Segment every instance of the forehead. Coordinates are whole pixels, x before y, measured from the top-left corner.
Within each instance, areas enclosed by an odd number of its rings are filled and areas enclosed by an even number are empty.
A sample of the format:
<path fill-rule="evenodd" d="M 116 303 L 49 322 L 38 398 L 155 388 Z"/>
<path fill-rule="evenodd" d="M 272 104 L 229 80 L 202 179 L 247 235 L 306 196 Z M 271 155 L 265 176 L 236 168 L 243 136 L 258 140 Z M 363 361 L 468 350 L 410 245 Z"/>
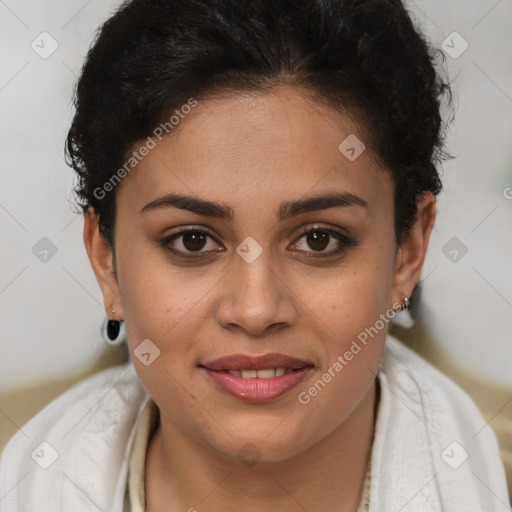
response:
<path fill-rule="evenodd" d="M 392 205 L 392 184 L 389 172 L 380 167 L 371 151 L 361 128 L 349 115 L 316 102 L 306 91 L 289 87 L 281 87 L 265 93 L 239 93 L 200 100 L 189 113 L 181 115 L 177 129 L 161 140 L 154 138 L 156 144 L 119 185 L 119 207 L 126 205 L 140 209 L 156 197 L 169 193 L 180 193 L 214 199 L 234 206 L 235 210 L 260 211 L 264 206 L 308 195 L 324 194 L 333 190 L 346 192 L 363 197 L 370 205 L 378 203 L 385 208 Z"/>

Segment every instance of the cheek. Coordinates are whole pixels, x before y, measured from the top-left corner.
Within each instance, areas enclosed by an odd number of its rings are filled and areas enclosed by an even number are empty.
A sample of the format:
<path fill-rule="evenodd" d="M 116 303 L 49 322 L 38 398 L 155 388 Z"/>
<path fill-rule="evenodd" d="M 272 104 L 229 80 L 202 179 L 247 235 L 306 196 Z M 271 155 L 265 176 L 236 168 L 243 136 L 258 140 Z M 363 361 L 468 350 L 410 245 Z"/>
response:
<path fill-rule="evenodd" d="M 334 338 L 339 336 L 343 339 L 356 336 L 363 329 L 374 324 L 381 314 L 386 312 L 390 304 L 391 288 L 393 278 L 391 258 L 381 251 L 382 257 L 367 258 L 364 256 L 356 258 L 337 270 L 313 276 L 300 276 L 301 302 L 308 305 L 309 311 L 326 326 Z"/>
<path fill-rule="evenodd" d="M 312 389 L 302 389 L 306 394 L 305 401 L 319 414 L 321 409 L 335 404 L 340 413 L 349 411 L 364 393 L 378 368 L 390 319 L 394 316 L 390 306 L 392 275 L 392 255 L 390 251 L 374 250 L 367 254 L 382 256 L 366 258 L 364 253 L 354 263 L 322 280 L 317 279 L 316 293 L 310 293 L 316 288 L 309 288 L 310 292 L 302 296 L 302 300 L 308 307 L 307 313 L 315 325 L 316 334 L 320 336 L 325 356 L 315 381 L 317 385 Z"/>
<path fill-rule="evenodd" d="M 326 435 L 343 422 L 355 408 L 368 390 L 379 367 L 391 314 L 388 306 L 389 302 L 391 276 L 381 265 L 368 265 L 364 270 L 351 272 L 332 280 L 329 286 L 324 286 L 322 290 L 330 290 L 325 294 L 313 294 L 306 300 L 314 316 L 317 335 L 322 331 L 321 340 L 325 357 L 312 382 L 297 391 L 297 399 L 309 416 L 323 418 L 322 429 Z"/>
<path fill-rule="evenodd" d="M 161 410 L 172 416 L 172 420 L 177 424 L 186 425 L 190 415 L 197 416 L 196 421 L 200 423 L 204 420 L 204 429 L 208 429 L 208 422 L 203 419 L 204 413 L 195 398 L 194 383 L 190 383 L 190 370 L 196 363 L 194 358 L 197 353 L 196 341 L 204 320 L 205 297 L 214 284 L 207 275 L 202 279 L 191 279 L 184 269 L 174 268 L 169 264 L 162 263 L 162 258 L 149 253 L 145 254 L 132 250 L 119 266 L 118 276 L 131 358 L 141 381 Z M 172 399 L 172 408 L 167 407 Z M 139 347 L 145 347 L 143 352 Z"/>
<path fill-rule="evenodd" d="M 198 321 L 201 301 L 215 282 L 213 275 L 205 273 L 201 276 L 193 275 L 191 270 L 173 265 L 166 258 L 165 252 L 157 247 L 149 247 L 147 243 L 127 242 L 125 249 L 118 252 L 122 257 L 119 262 L 118 278 L 122 304 L 127 329 L 134 339 L 153 338 L 157 344 L 165 344 L 170 338 L 175 342 L 181 339 L 173 333 L 186 325 Z"/>

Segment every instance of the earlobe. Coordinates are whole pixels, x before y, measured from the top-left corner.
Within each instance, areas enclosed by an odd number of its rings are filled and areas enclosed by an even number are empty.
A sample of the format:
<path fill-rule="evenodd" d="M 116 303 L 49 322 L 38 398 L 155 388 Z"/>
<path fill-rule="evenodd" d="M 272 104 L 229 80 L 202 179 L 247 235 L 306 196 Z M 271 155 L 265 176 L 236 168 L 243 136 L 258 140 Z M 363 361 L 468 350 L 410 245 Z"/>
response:
<path fill-rule="evenodd" d="M 110 245 L 101 234 L 99 230 L 97 218 L 93 208 L 91 207 L 84 213 L 84 224 L 83 237 L 86 250 L 92 268 L 102 292 L 105 310 L 108 316 L 114 309 L 118 315 L 122 315 L 122 307 L 119 298 L 119 289 L 116 274 L 113 265 L 113 260 L 112 249 Z"/>
<path fill-rule="evenodd" d="M 397 252 L 394 281 L 393 286 L 393 302 L 403 302 L 404 297 L 410 297 L 419 279 L 425 258 L 431 233 L 434 225 L 436 214 L 436 205 L 435 196 L 430 192 L 425 192 L 417 199 L 417 211 L 416 220 L 407 235 L 403 239 Z"/>

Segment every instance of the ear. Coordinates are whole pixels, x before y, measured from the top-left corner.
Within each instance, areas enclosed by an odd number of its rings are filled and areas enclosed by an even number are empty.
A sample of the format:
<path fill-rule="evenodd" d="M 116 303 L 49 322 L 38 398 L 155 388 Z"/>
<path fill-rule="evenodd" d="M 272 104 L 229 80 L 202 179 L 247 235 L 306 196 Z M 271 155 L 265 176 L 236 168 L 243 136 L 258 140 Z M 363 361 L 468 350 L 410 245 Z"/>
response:
<path fill-rule="evenodd" d="M 436 216 L 436 203 L 435 196 L 430 192 L 426 192 L 418 196 L 417 201 L 417 212 L 416 219 L 408 234 L 404 238 L 397 252 L 395 271 L 392 293 L 392 304 L 398 303 L 402 304 L 405 297 L 409 298 L 411 296 L 415 286 L 419 279 L 427 250 L 430 237 L 434 224 Z"/>
<path fill-rule="evenodd" d="M 91 206 L 84 215 L 84 226 L 83 237 L 85 246 L 91 266 L 102 291 L 104 305 L 108 318 L 121 320 L 123 316 L 122 308 L 118 283 L 113 261 L 113 253 L 110 245 L 100 233 L 96 214 Z M 115 310 L 115 314 L 112 314 L 112 310 Z"/>

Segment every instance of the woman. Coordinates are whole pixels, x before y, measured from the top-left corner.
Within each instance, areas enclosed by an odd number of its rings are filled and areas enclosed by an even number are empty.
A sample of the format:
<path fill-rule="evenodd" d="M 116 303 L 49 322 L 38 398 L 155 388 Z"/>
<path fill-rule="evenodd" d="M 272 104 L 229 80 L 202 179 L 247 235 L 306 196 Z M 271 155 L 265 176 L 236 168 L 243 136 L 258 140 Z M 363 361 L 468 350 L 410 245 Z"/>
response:
<path fill-rule="evenodd" d="M 387 333 L 389 322 L 408 305 L 419 279 L 436 213 L 435 196 L 442 190 L 437 168 L 443 156 L 440 105 L 450 89 L 436 72 L 434 55 L 399 0 L 132 0 L 105 23 L 89 53 L 78 84 L 75 116 L 66 142 L 71 164 L 80 178 L 76 191 L 84 211 L 84 244 L 104 297 L 109 337 L 122 340 L 122 321 L 132 362 L 96 374 L 63 395 L 33 419 L 7 446 L 2 459 L 1 510 L 208 511 L 230 510 L 443 511 L 504 511 L 508 498 L 495 436 L 464 391 Z"/>

